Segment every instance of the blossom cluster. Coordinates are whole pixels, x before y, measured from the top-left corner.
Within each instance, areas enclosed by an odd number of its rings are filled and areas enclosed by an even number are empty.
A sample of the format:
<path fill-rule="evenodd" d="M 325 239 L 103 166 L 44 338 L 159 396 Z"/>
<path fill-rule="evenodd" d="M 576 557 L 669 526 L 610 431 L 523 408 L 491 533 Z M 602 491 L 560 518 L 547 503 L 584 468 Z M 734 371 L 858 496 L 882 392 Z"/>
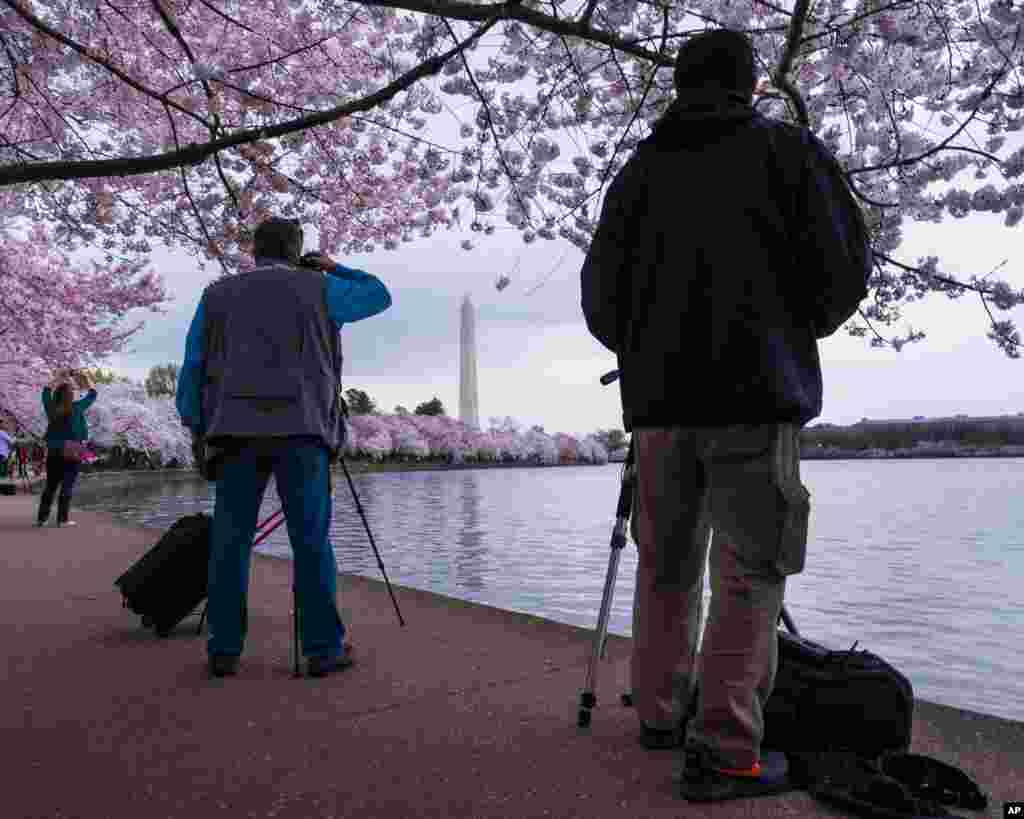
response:
<path fill-rule="evenodd" d="M 39 396 L 56 369 L 87 367 L 113 353 L 123 350 L 130 337 L 142 327 L 141 320 L 129 325 L 124 318 L 130 310 L 144 309 L 159 312 L 168 298 L 161 278 L 145 270 L 142 260 L 129 261 L 112 257 L 88 262 L 74 261 L 59 248 L 55 232 L 38 223 L 26 231 L 5 230 L 0 216 L 0 404 L 0 417 L 29 429 L 40 411 Z M 10 193 L 0 194 L 0 205 L 11 202 Z"/>
<path fill-rule="evenodd" d="M 462 463 L 468 460 L 534 462 L 548 464 L 572 462 L 607 463 L 608 451 L 594 436 L 574 436 L 563 433 L 549 435 L 537 429 L 522 430 L 518 423 L 510 418 L 491 418 L 488 431 L 478 430 L 450 417 L 401 414 L 393 415 L 353 415 L 348 419 L 346 449 L 349 454 L 365 456 L 378 460 L 388 456 L 405 456 L 415 458 L 443 458 L 454 463 Z"/>
<path fill-rule="evenodd" d="M 468 462 L 607 463 L 609 453 L 595 436 L 549 435 L 537 429 L 524 430 L 511 418 L 491 418 L 489 430 L 481 431 L 446 416 L 368 414 L 351 416 L 346 425 L 346 454 L 380 461 L 388 456 L 412 459 L 440 459 L 455 464 Z M 163 463 L 175 461 L 183 465 L 193 465 L 190 433 L 182 425 L 172 397 L 149 397 L 142 385 L 130 381 L 98 386 L 98 398 L 85 414 L 91 441 L 103 449 L 118 446 L 159 456 Z M 24 429 L 40 437 L 47 427 L 38 393 L 35 408 L 25 416 L 28 422 Z"/>
<path fill-rule="evenodd" d="M 191 463 L 191 437 L 186 428 L 182 426 L 173 399 L 168 397 L 149 397 L 141 384 L 125 381 L 97 386 L 97 399 L 85 413 L 90 442 L 101 448 L 122 447 L 155 455 L 159 454 L 165 463 L 175 458 L 179 463 Z M 41 389 L 33 395 L 33 407 L 24 409 L 17 420 L 23 431 L 37 437 L 43 437 L 47 426 L 47 420 L 42 408 Z"/>

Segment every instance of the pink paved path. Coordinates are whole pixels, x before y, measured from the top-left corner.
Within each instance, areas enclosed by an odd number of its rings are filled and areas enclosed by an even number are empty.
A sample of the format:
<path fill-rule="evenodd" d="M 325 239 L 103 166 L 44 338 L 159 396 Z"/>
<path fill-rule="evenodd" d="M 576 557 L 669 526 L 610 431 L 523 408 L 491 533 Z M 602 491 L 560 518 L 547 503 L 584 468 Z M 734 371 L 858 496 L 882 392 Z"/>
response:
<path fill-rule="evenodd" d="M 0 497 L 0 641 L 7 658 L 0 680 L 0 731 L 3 753 L 0 817 L 154 817 L 367 817 L 713 817 L 842 817 L 802 793 L 697 807 L 680 799 L 671 783 L 674 753 L 644 751 L 638 744 L 635 716 L 616 702 L 626 683 L 627 639 L 612 638 L 590 735 L 575 730 L 576 703 L 589 654 L 589 631 L 405 588 L 396 590 L 408 626 L 400 629 L 382 583 L 355 577 L 341 577 L 341 603 L 350 615 L 360 663 L 350 671 L 320 680 L 290 678 L 290 562 L 267 559 L 255 560 L 250 598 L 250 636 L 239 677 L 216 680 L 207 678 L 203 639 L 184 626 L 168 640 L 157 641 L 121 603 L 111 581 L 158 537 L 154 531 L 122 524 L 106 514 L 75 511 L 78 527 L 35 529 L 30 525 L 37 496 Z M 956 763 L 974 776 L 991 797 L 991 816 L 1002 816 L 1002 800 L 1024 799 L 1024 724 L 921 702 L 916 709 L 914 749 Z"/>

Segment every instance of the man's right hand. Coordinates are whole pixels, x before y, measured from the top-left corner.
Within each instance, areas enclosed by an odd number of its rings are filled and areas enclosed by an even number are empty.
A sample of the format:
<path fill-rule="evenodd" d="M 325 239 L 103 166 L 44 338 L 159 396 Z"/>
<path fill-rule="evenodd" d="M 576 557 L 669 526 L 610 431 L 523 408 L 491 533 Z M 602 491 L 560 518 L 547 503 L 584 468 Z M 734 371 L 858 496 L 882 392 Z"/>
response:
<path fill-rule="evenodd" d="M 319 253 L 311 253 L 303 256 L 303 261 L 310 266 L 328 273 L 332 271 L 337 264 L 334 260 L 325 254 Z"/>

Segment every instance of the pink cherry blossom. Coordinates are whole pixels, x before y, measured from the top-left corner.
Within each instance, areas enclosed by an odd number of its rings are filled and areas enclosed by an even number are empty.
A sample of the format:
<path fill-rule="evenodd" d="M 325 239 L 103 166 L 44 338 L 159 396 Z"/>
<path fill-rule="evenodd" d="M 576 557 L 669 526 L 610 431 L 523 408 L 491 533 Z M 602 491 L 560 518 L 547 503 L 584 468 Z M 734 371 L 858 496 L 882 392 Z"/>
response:
<path fill-rule="evenodd" d="M 166 298 L 161 278 L 145 271 L 142 261 L 73 262 L 68 255 L 56 248 L 51 231 L 37 224 L 25 237 L 0 234 L 0 377 L 0 408 L 13 416 L 16 422 L 27 429 L 36 429 L 41 412 L 40 393 L 57 368 L 92 366 L 108 355 L 123 349 L 129 338 L 141 327 L 141 322 L 127 323 L 124 316 L 131 310 L 141 308 L 157 311 Z"/>
<path fill-rule="evenodd" d="M 161 244 L 185 247 L 227 275 L 247 262 L 252 228 L 263 216 L 284 211 L 317 229 L 321 249 L 332 254 L 390 248 L 442 230 L 457 230 L 451 246 L 472 249 L 509 221 L 528 243 L 561 239 L 587 249 L 607 186 L 673 98 L 671 75 L 676 50 L 699 15 L 706 23 L 748 31 L 759 56 L 758 109 L 822 134 L 838 129 L 826 144 L 838 154 L 866 214 L 878 263 L 871 283 L 875 308 L 851 325 L 851 333 L 882 339 L 876 328 L 898 322 L 902 301 L 947 290 L 958 281 L 899 256 L 905 217 L 943 220 L 964 213 L 964 198 L 936 192 L 933 182 L 967 184 L 966 213 L 978 208 L 1007 224 L 1017 224 L 1012 139 L 981 149 L 980 143 L 1018 131 L 1024 102 L 1016 74 L 1024 52 L 1020 8 L 1003 0 L 917 6 L 832 0 L 820 9 L 751 0 L 697 0 L 689 5 L 612 0 L 566 3 L 483 3 L 472 0 L 357 1 L 318 6 L 297 2 L 192 3 L 174 0 L 137 4 L 122 13 L 84 0 L 12 0 L 0 7 L 10 82 L 0 83 L 0 202 L 6 243 L 25 241 L 27 223 L 48 230 L 47 253 L 86 250 L 110 255 L 105 266 L 136 265 Z M 44 369 L 71 349 L 94 359 L 113 349 L 96 322 L 88 343 L 40 332 L 46 343 L 17 347 L 17 357 Z M 986 300 L 985 306 L 1007 311 L 1024 302 L 1024 293 L 1005 281 L 959 283 L 986 298 L 1005 285 L 1014 298 Z M 1011 356 L 1018 351 L 1012 324 L 991 317 L 992 339 Z M 990 172 L 994 190 L 974 199 L 975 176 Z M 972 123 L 964 132 L 932 129 L 931 120 Z M 104 307 L 120 322 L 125 311 Z M 385 440 L 368 436 L 379 451 Z M 91 288 L 76 290 L 90 302 Z"/>

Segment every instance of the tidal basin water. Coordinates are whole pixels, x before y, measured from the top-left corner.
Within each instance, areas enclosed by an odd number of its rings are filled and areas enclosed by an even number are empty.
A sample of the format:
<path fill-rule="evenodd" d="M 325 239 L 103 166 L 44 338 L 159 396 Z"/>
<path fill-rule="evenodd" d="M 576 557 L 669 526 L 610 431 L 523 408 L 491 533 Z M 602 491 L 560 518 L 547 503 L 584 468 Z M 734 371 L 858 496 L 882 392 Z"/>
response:
<path fill-rule="evenodd" d="M 804 461 L 802 477 L 813 497 L 806 570 L 787 582 L 786 605 L 802 635 L 833 648 L 859 647 L 876 652 L 908 675 L 919 698 L 1017 720 L 1024 718 L 1024 459 L 980 459 Z M 602 466 L 399 472 L 352 476 L 391 582 L 591 628 L 595 625 L 608 563 L 610 536 L 620 484 L 621 464 Z M 75 505 L 110 512 L 133 522 L 163 530 L 181 515 L 213 509 L 213 489 L 203 481 L 145 479 L 104 489 L 102 480 L 82 482 Z M 340 572 L 380 578 L 379 569 L 343 474 L 336 481 L 332 539 Z M 629 635 L 637 551 L 628 544 L 620 566 L 610 630 Z M 291 554 L 283 525 L 258 550 L 284 558 Z M 272 481 L 264 501 L 261 520 L 280 506 Z"/>

